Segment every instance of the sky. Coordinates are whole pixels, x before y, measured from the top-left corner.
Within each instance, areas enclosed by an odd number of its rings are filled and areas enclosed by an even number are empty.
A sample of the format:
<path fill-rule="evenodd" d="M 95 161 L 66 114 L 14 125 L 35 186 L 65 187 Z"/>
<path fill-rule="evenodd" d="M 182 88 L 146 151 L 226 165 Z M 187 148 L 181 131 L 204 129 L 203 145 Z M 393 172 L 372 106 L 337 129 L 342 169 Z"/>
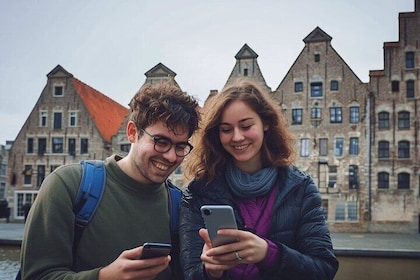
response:
<path fill-rule="evenodd" d="M 47 82 L 47 74 L 59 64 L 75 77 L 123 105 L 127 107 L 131 98 L 145 81 L 145 73 L 160 62 L 176 73 L 175 79 L 183 90 L 194 96 L 202 106 L 211 89 L 222 90 L 236 62 L 235 56 L 245 43 L 259 55 L 258 63 L 269 88 L 276 89 L 304 47 L 303 39 L 318 26 L 333 38 L 331 43 L 334 48 L 363 82 L 369 82 L 369 70 L 383 69 L 383 42 L 398 41 L 398 13 L 414 11 L 414 0 L 301 0 L 297 1 L 283 0 L 153 0 L 0 0 L 0 144 L 5 144 L 6 140 L 14 140 L 31 112 Z"/>

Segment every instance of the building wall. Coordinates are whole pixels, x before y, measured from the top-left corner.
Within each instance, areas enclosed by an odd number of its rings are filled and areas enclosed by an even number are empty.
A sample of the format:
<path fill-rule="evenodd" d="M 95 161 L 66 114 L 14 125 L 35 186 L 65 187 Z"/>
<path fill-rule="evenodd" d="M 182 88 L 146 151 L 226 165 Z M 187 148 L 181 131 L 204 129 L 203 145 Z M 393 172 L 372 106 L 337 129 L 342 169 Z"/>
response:
<path fill-rule="evenodd" d="M 314 36 L 313 40 L 306 41 L 305 46 L 273 95 L 280 104 L 292 130 L 296 136 L 297 167 L 310 174 L 319 188 L 323 201 L 323 205 L 330 227 L 334 230 L 346 230 L 361 231 L 366 228 L 365 201 L 366 201 L 367 175 L 366 105 L 367 87 L 354 73 L 331 45 L 331 37 L 319 29 L 315 29 L 309 36 Z M 350 185 L 350 165 L 357 168 L 354 184 Z M 354 118 L 350 122 L 350 110 L 355 110 Z M 350 152 L 350 140 L 354 143 Z M 341 154 L 336 154 L 336 150 L 341 150 Z M 356 212 L 349 215 L 350 211 Z"/>
<path fill-rule="evenodd" d="M 9 203 L 12 207 L 12 219 L 23 219 L 23 213 L 21 207 L 27 200 L 33 202 L 38 192 L 42 179 L 60 165 L 79 162 L 84 159 L 104 159 L 112 153 L 108 145 L 99 132 L 79 96 L 73 87 L 71 77 L 62 73 L 57 73 L 49 77 L 46 85 L 34 107 L 11 147 L 8 164 L 9 173 L 13 178 L 8 189 Z M 61 128 L 54 128 L 54 113 L 62 113 Z M 53 151 L 53 138 L 62 139 L 62 150 Z M 81 139 L 88 139 L 87 151 L 81 151 Z M 73 154 L 69 149 L 69 139 L 75 139 L 75 151 Z M 46 142 L 45 151 L 40 150 L 38 145 L 44 138 Z M 75 125 L 70 125 L 70 114 L 74 114 L 76 121 Z M 62 95 L 53 95 L 57 87 L 62 87 Z M 42 114 L 47 114 L 43 125 Z"/>
<path fill-rule="evenodd" d="M 420 232 L 420 206 L 419 197 L 420 175 L 420 145 L 419 140 L 420 106 L 420 50 L 419 46 L 420 36 L 420 1 L 416 0 L 416 11 L 407 13 L 399 13 L 399 41 L 384 43 L 384 70 L 370 70 L 370 77 L 369 86 L 371 94 L 369 99 L 371 111 L 370 117 L 371 121 L 372 169 L 371 183 L 372 197 L 372 218 L 371 229 L 377 231 L 399 231 Z M 409 149 L 405 148 L 402 141 L 407 141 Z M 404 184 L 402 176 L 406 176 L 407 180 Z M 385 150 L 384 142 L 389 146 Z M 383 174 L 388 178 L 384 181 Z M 384 114 L 388 116 L 384 119 Z"/>

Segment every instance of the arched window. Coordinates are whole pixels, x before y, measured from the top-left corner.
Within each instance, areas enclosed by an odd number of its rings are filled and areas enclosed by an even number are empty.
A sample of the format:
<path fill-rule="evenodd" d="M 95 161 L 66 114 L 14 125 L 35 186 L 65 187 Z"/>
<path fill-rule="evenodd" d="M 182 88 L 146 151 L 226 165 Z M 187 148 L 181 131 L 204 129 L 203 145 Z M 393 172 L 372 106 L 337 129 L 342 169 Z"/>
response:
<path fill-rule="evenodd" d="M 403 172 L 398 174 L 398 189 L 409 189 L 410 187 L 410 174 L 408 173 Z"/>
<path fill-rule="evenodd" d="M 398 141 L 398 158 L 410 158 L 410 145 L 409 141 L 402 140 L 404 141 Z"/>
<path fill-rule="evenodd" d="M 389 158 L 389 142 L 387 141 L 379 141 L 378 146 L 378 158 Z"/>
<path fill-rule="evenodd" d="M 389 129 L 390 126 L 389 121 L 389 113 L 387 112 L 380 112 L 378 115 L 378 128 L 381 129 Z"/>
<path fill-rule="evenodd" d="M 378 189 L 389 189 L 389 173 L 385 172 L 379 172 L 378 175 Z"/>

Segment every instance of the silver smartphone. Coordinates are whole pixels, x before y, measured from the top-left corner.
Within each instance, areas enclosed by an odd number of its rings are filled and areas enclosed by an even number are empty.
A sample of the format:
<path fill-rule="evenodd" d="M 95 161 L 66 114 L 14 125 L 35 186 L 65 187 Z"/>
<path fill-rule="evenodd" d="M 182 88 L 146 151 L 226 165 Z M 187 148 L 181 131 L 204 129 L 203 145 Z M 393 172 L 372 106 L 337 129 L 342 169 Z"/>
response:
<path fill-rule="evenodd" d="M 213 247 L 214 247 L 239 241 L 235 237 L 231 236 L 222 236 L 217 234 L 218 229 L 237 229 L 237 226 L 232 207 L 228 205 L 203 205 L 200 210 L 210 237 Z"/>
<path fill-rule="evenodd" d="M 169 255 L 171 250 L 171 244 L 163 243 L 162 243 L 147 242 L 143 244 L 143 248 L 142 253 L 140 257 L 140 259 L 146 259 L 160 257 Z"/>

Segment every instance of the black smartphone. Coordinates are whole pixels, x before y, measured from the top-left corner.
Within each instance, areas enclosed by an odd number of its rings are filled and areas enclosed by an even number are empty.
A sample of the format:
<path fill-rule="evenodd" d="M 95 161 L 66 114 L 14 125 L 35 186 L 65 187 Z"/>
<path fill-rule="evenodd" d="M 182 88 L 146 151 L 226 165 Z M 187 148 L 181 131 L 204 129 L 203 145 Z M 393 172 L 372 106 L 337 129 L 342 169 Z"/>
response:
<path fill-rule="evenodd" d="M 205 224 L 209 234 L 213 247 L 215 247 L 226 244 L 232 243 L 237 241 L 236 237 L 230 236 L 222 236 L 217 234 L 218 229 L 237 229 L 237 226 L 232 207 L 228 205 L 203 205 L 200 210 Z"/>
<path fill-rule="evenodd" d="M 146 259 L 160 257 L 169 255 L 171 250 L 171 244 L 165 243 L 164 243 L 147 242 L 143 244 L 143 248 L 142 253 L 140 257 L 140 259 Z"/>

